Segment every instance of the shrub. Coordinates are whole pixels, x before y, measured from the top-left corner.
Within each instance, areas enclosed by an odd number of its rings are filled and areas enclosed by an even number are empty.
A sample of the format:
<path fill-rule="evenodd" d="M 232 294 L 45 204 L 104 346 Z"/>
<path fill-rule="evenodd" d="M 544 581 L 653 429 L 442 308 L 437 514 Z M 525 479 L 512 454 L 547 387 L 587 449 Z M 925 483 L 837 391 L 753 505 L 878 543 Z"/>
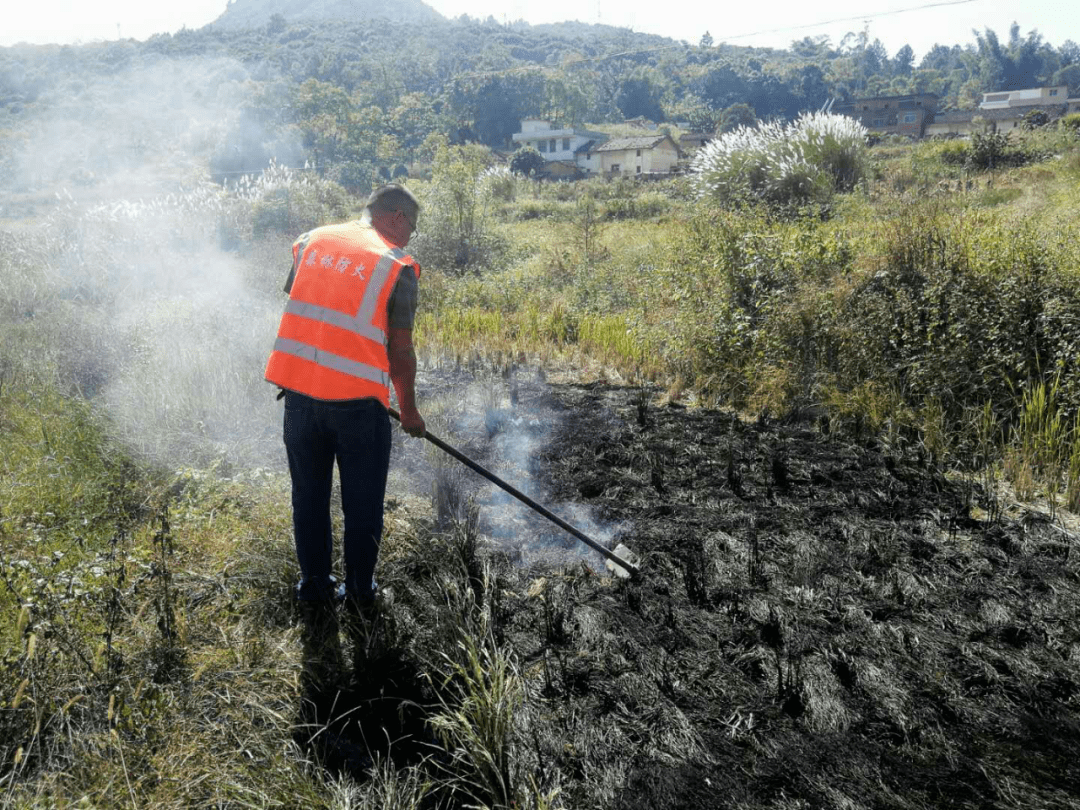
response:
<path fill-rule="evenodd" d="M 504 166 L 494 166 L 484 171 L 480 177 L 480 183 L 493 198 L 506 202 L 512 202 L 516 199 L 518 188 L 518 179 L 512 171 Z"/>
<path fill-rule="evenodd" d="M 1003 225 L 990 211 L 958 220 L 949 211 L 932 208 L 912 211 L 909 205 L 904 215 L 891 219 L 884 236 L 885 245 L 877 270 L 860 281 L 843 300 L 840 328 L 843 338 L 834 372 L 850 384 L 872 379 L 892 379 L 912 404 L 936 398 L 954 425 L 964 410 L 990 402 L 997 413 L 1013 412 L 1016 391 L 1054 369 L 1072 368 L 1080 340 L 1080 326 L 1064 314 L 1080 306 L 1067 252 L 1046 242 L 1032 221 Z M 1076 388 L 1063 385 L 1057 394 L 1068 409 L 1077 408 Z"/>
<path fill-rule="evenodd" d="M 636 219 L 662 216 L 670 211 L 672 202 L 663 194 L 656 192 L 644 192 L 630 197 L 610 199 L 604 206 L 605 216 L 609 219 Z"/>
<path fill-rule="evenodd" d="M 458 271 L 492 265 L 502 260 L 507 248 L 505 241 L 496 231 L 490 209 L 493 187 L 489 174 L 490 153 L 484 146 L 452 146 L 442 143 L 437 146 L 431 183 L 416 187 L 423 204 L 421 226 L 410 247 L 420 261 L 433 263 L 446 271 Z M 498 185 L 507 182 L 504 178 L 494 182 Z"/>
<path fill-rule="evenodd" d="M 941 162 L 947 165 L 965 165 L 969 162 L 971 151 L 970 145 L 966 141 L 953 139 L 941 142 L 937 147 L 936 153 Z"/>
<path fill-rule="evenodd" d="M 864 174 L 866 165 L 866 130 L 859 122 L 845 116 L 815 113 L 802 115 L 792 124 L 762 123 L 753 128 L 743 127 L 721 135 L 701 149 L 691 165 L 699 195 L 712 197 L 723 203 L 734 204 L 756 200 L 775 205 L 788 206 L 827 201 L 835 191 L 850 191 Z"/>
<path fill-rule="evenodd" d="M 1059 127 L 1063 129 L 1068 130 L 1074 133 L 1080 133 L 1080 113 L 1070 113 L 1059 120 Z"/>
<path fill-rule="evenodd" d="M 347 218 L 349 211 L 349 197 L 344 188 L 336 182 L 278 165 L 273 165 L 258 176 L 245 176 L 236 184 L 227 188 L 237 200 L 250 205 L 250 221 L 251 235 L 258 238 L 273 232 L 294 237 L 314 227 Z"/>

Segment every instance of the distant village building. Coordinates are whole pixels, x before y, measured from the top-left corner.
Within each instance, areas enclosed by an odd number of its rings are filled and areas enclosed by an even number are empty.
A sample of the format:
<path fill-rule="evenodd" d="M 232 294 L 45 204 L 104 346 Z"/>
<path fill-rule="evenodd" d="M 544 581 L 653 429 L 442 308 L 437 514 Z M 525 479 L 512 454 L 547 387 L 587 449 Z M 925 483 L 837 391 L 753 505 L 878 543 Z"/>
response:
<path fill-rule="evenodd" d="M 832 112 L 849 116 L 861 122 L 869 131 L 890 134 L 899 134 L 922 138 L 928 125 L 933 119 L 940 99 L 934 94 L 926 93 L 896 96 L 885 96 L 857 99 L 836 103 L 832 108 Z"/>
<path fill-rule="evenodd" d="M 1005 91 L 985 93 L 979 108 L 984 110 L 1039 106 L 1053 106 L 1067 103 L 1068 86 L 1056 86 L 1012 91 Z"/>
<path fill-rule="evenodd" d="M 656 134 L 608 139 L 605 134 L 581 129 L 556 129 L 547 121 L 536 119 L 526 119 L 521 122 L 521 131 L 512 135 L 512 141 L 519 146 L 532 146 L 545 158 L 544 176 L 555 179 L 572 179 L 576 177 L 595 175 L 627 175 L 631 176 L 669 174 L 676 172 L 680 155 L 679 145 L 667 134 Z"/>
<path fill-rule="evenodd" d="M 887 96 L 852 100 L 835 104 L 831 111 L 855 118 L 873 132 L 902 134 L 914 137 L 959 135 L 965 136 L 986 130 L 1005 133 L 1023 126 L 1026 116 L 1037 110 L 1044 111 L 1052 121 L 1072 111 L 1080 111 L 1080 99 L 1069 99 L 1067 85 L 985 93 L 977 109 L 937 111 L 938 97 L 932 94 L 918 94 L 903 96 Z"/>
<path fill-rule="evenodd" d="M 1080 108 L 1080 99 L 1068 99 L 1068 86 L 1058 86 L 1009 91 L 997 91 L 983 94 L 982 101 L 977 109 L 943 111 L 935 115 L 934 119 L 927 128 L 926 135 L 969 135 L 973 132 L 988 130 L 992 132 L 1006 133 L 1023 126 L 1026 116 L 1036 111 L 1045 112 L 1050 120 L 1058 119 L 1074 108 Z"/>
<path fill-rule="evenodd" d="M 517 146 L 530 146 L 535 149 L 548 161 L 567 161 L 574 163 L 578 152 L 606 139 L 606 134 L 575 128 L 554 128 L 549 121 L 538 119 L 524 119 L 521 123 L 521 132 L 512 135 L 512 141 Z"/>
<path fill-rule="evenodd" d="M 689 153 L 699 149 L 711 141 L 715 137 L 710 133 L 688 132 L 681 135 L 679 139 L 679 149 L 684 153 Z"/>
<path fill-rule="evenodd" d="M 584 169 L 587 175 L 596 174 L 632 176 L 645 175 L 670 174 L 676 172 L 680 155 L 678 145 L 668 134 L 614 138 L 589 150 L 585 158 Z"/>

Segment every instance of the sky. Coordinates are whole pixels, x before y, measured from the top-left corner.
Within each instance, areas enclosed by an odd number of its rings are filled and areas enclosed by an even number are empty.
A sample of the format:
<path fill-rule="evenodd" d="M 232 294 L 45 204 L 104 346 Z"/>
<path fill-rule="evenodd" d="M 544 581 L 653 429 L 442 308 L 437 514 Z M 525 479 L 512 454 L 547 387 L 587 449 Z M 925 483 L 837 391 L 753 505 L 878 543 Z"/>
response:
<path fill-rule="evenodd" d="M 936 43 L 966 45 L 974 42 L 973 30 L 992 29 L 1005 41 L 1012 22 L 1018 22 L 1024 34 L 1035 28 L 1055 47 L 1067 40 L 1080 41 L 1080 3 L 1075 0 L 937 0 L 801 0 L 759 0 L 755 2 L 716 3 L 705 0 L 676 0 L 675 8 L 653 0 L 425 0 L 438 11 L 451 19 L 465 13 L 480 20 L 491 16 L 501 23 L 522 19 L 533 24 L 574 20 L 618 26 L 697 43 L 708 30 L 716 43 L 785 48 L 795 39 L 825 35 L 836 46 L 847 32 L 867 29 L 871 40 L 880 38 L 890 55 L 909 43 L 919 58 Z M 227 0 L 171 0 L 161 3 L 133 0 L 35 0 L 11 5 L 1 18 L 0 45 L 28 42 L 37 44 L 133 38 L 143 40 L 154 34 L 204 26 L 223 13 Z"/>

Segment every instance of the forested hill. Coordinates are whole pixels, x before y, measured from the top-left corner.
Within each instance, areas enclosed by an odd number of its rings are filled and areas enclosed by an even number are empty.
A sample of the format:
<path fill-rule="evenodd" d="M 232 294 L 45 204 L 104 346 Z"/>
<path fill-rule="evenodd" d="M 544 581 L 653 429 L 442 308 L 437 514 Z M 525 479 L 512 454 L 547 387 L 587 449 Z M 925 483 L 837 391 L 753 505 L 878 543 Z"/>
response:
<path fill-rule="evenodd" d="M 324 22 L 328 21 L 347 22 L 362 20 L 387 19 L 423 24 L 446 20 L 443 16 L 420 0 L 396 0 L 392 4 L 380 0 L 232 0 L 219 18 L 212 23 L 213 28 L 227 30 L 259 28 L 278 18 L 282 21 L 292 23 Z"/>
<path fill-rule="evenodd" d="M 1080 93 L 1080 47 L 1069 40 L 1056 46 L 1014 24 L 1006 39 L 987 29 L 970 43 L 937 45 L 918 60 L 908 45 L 891 54 L 863 34 L 852 34 L 835 44 L 824 38 L 802 38 L 786 49 L 760 49 L 718 44 L 705 32 L 697 44 L 605 26 L 574 23 L 538 26 L 461 18 L 446 21 L 419 0 L 403 3 L 394 14 L 430 14 L 429 20 L 376 18 L 358 12 L 368 0 L 235 0 L 220 20 L 203 28 L 153 36 L 147 40 L 0 48 L 0 146 L 16 138 L 34 144 L 46 118 L 61 107 L 71 111 L 64 132 L 76 131 L 87 116 L 75 109 L 83 98 L 101 115 L 103 98 L 130 101 L 131 90 L 155 86 L 147 71 L 183 65 L 184 78 L 167 80 L 170 91 L 195 93 L 189 101 L 215 122 L 210 133 L 182 146 L 194 159 L 213 168 L 216 177 L 261 170 L 273 158 L 291 165 L 314 164 L 347 187 L 360 191 L 375 171 L 415 163 L 431 135 L 507 149 L 523 117 L 539 117 L 567 126 L 614 123 L 638 116 L 703 132 L 766 120 L 788 120 L 836 99 L 921 92 L 936 93 L 943 108 L 972 108 L 986 91 L 1067 84 L 1072 95 Z M 0 185 L 41 185 L 60 170 L 53 161 L 16 161 L 16 149 L 0 149 Z M 78 171 L 82 177 L 104 173 L 120 158 L 96 159 L 105 146 L 90 137 Z M 157 140 L 135 136 L 145 161 Z M 138 116 L 162 102 L 148 97 Z M 343 14 L 348 18 L 331 20 L 321 15 Z"/>

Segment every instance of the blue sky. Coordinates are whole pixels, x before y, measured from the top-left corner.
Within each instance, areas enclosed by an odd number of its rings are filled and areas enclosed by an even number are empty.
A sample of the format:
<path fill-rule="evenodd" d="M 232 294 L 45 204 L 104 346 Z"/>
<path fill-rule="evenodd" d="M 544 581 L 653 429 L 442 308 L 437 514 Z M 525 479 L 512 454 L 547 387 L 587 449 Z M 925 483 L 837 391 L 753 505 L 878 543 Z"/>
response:
<path fill-rule="evenodd" d="M 906 43 L 915 48 L 917 59 L 935 43 L 964 45 L 974 41 L 971 29 L 991 28 L 1006 40 L 1011 22 L 1018 21 L 1024 34 L 1035 28 L 1055 47 L 1069 39 L 1080 43 L 1080 3 L 1075 0 L 1032 0 L 1026 3 L 1004 0 L 891 0 L 821 0 L 813 4 L 797 0 L 759 0 L 753 3 L 714 3 L 707 0 L 677 0 L 674 5 L 647 0 L 425 0 L 448 18 L 464 14 L 484 19 L 490 15 L 501 22 L 523 19 L 534 24 L 576 19 L 588 23 L 600 22 L 696 43 L 707 30 L 716 42 L 786 48 L 794 38 L 827 35 L 835 45 L 847 32 L 868 29 L 871 39 L 880 38 L 891 55 Z M 10 45 L 20 41 L 65 43 L 122 37 L 144 39 L 156 33 L 201 27 L 216 18 L 225 8 L 226 0 L 176 0 L 160 3 L 137 0 L 37 0 L 15 4 L 5 10 L 0 45 Z"/>

